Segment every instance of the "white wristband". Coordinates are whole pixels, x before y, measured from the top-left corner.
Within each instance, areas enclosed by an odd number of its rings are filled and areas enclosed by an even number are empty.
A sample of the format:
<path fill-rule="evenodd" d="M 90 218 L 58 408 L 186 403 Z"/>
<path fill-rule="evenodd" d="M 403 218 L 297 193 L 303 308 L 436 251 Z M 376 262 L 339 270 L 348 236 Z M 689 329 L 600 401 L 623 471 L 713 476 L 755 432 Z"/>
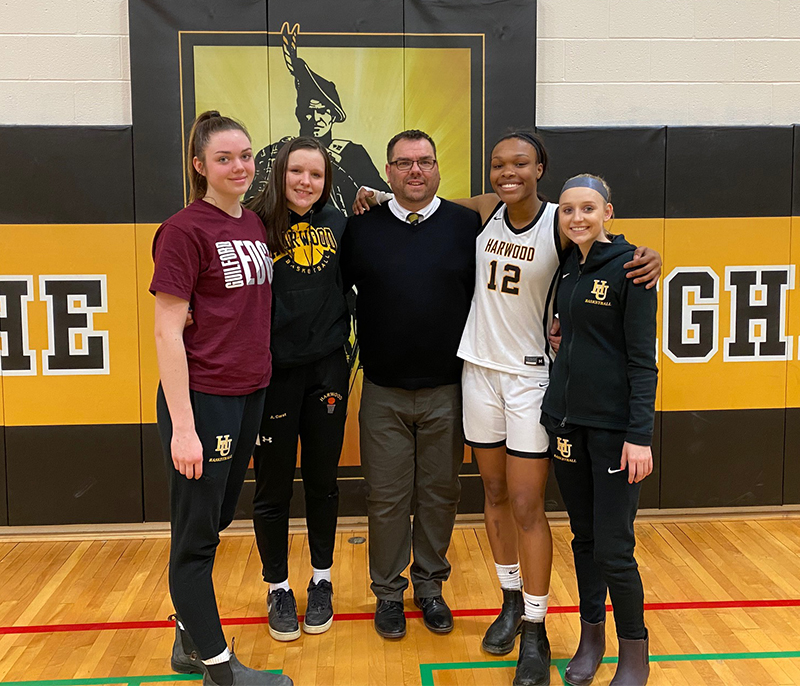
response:
<path fill-rule="evenodd" d="M 394 197 L 394 193 L 388 193 L 383 191 L 377 190 L 367 186 L 361 186 L 361 190 L 370 191 L 374 194 L 374 198 L 377 204 L 381 205 L 390 200 Z"/>

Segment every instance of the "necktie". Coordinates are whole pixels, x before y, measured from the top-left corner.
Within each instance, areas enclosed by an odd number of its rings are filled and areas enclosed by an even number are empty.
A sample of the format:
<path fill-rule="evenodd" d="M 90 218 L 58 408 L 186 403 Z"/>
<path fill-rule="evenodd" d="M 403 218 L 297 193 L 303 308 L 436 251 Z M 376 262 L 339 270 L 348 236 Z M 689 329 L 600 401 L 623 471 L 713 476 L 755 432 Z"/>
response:
<path fill-rule="evenodd" d="M 407 222 L 412 225 L 417 225 L 421 219 L 421 215 L 416 213 L 409 213 L 406 218 Z"/>

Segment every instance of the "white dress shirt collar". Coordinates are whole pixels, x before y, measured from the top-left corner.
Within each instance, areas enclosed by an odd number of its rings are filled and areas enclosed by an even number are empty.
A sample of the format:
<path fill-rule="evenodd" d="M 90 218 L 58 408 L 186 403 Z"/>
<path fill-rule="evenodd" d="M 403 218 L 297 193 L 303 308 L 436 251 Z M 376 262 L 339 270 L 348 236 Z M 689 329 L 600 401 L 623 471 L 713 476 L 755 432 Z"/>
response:
<path fill-rule="evenodd" d="M 415 212 L 406 209 L 401 206 L 394 197 L 389 202 L 389 207 L 392 213 L 399 219 L 405 222 L 408 215 L 412 213 L 419 215 L 419 221 L 422 222 L 432 216 L 441 204 L 441 200 L 438 196 L 434 196 L 433 200 L 425 207 Z"/>

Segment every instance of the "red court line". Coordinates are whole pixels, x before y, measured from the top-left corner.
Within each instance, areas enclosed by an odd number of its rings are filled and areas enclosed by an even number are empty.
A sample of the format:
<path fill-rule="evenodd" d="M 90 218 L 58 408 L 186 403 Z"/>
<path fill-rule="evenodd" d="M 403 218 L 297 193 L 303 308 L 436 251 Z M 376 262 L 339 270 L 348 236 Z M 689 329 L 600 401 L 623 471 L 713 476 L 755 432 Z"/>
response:
<path fill-rule="evenodd" d="M 25 634 L 136 629 L 171 628 L 175 625 L 170 620 L 152 620 L 150 621 L 106 622 L 71 624 L 56 624 L 13 626 L 0 627 L 0 635 L 9 634 Z M 726 609 L 800 607 L 800 599 L 781 599 L 775 600 L 686 601 L 655 603 L 645 603 L 645 610 Z M 452 615 L 460 617 L 496 616 L 500 608 L 474 609 L 454 610 Z M 237 626 L 241 625 L 264 624 L 268 621 L 266 616 L 232 618 L 222 619 L 222 624 Z M 349 621 L 372 620 L 375 615 L 370 612 L 364 613 L 337 613 L 334 617 L 334 621 Z M 578 612 L 578 606 L 550 606 L 548 612 L 554 614 Z M 423 614 L 419 611 L 406 611 L 407 618 L 420 618 Z M 612 610 L 609 604 L 606 609 Z"/>

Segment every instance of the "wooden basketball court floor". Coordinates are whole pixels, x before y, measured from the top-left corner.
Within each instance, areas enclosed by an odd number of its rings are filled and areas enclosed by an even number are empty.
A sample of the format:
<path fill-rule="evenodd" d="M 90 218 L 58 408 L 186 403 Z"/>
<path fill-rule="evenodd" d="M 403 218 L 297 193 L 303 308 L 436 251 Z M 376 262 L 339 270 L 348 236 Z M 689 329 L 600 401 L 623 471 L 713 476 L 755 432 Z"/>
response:
<path fill-rule="evenodd" d="M 637 523 L 637 553 L 646 590 L 646 620 L 651 632 L 651 685 L 800 685 L 800 515 L 783 512 L 742 517 L 642 517 Z M 167 583 L 168 540 L 163 533 L 130 532 L 113 534 L 33 535 L 0 534 L 0 681 L 21 686 L 93 686 L 201 683 L 197 677 L 171 674 L 168 659 L 173 638 Z M 342 526 L 338 536 L 333 576 L 335 620 L 329 632 L 288 643 L 274 642 L 267 632 L 263 582 L 253 536 L 243 523 L 222 538 L 214 575 L 226 636 L 235 637 L 237 654 L 252 667 L 286 673 L 300 686 L 511 684 L 517 650 L 502 659 L 482 653 L 479 641 L 501 603 L 487 538 L 479 522 L 458 524 L 450 551 L 453 573 L 444 594 L 456 614 L 456 629 L 444 637 L 427 632 L 407 593 L 408 633 L 401 641 L 379 639 L 372 627 L 373 600 L 367 580 L 367 543 L 349 542 L 367 534 L 364 525 Z M 566 522 L 553 521 L 554 567 L 547 625 L 553 653 L 552 683 L 558 685 L 578 639 L 577 593 Z M 306 540 L 301 530 L 291 536 L 290 577 L 302 613 L 310 569 Z M 613 622 L 609 622 L 607 656 L 594 683 L 607 684 L 612 677 L 617 653 Z"/>

